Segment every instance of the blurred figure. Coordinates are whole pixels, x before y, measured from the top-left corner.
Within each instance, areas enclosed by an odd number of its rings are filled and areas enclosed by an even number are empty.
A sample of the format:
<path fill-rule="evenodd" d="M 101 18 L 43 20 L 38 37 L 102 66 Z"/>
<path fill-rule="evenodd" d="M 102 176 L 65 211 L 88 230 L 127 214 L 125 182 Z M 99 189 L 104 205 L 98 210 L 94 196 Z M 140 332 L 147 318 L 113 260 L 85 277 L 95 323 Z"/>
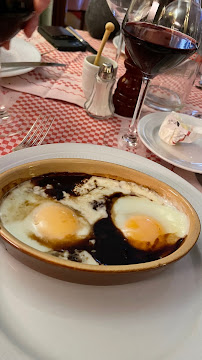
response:
<path fill-rule="evenodd" d="M 74 27 L 78 29 L 84 29 L 85 19 L 85 13 L 89 4 L 90 0 L 66 0 L 66 10 L 65 8 L 66 14 L 66 23 L 69 24 L 69 23 Z"/>
<path fill-rule="evenodd" d="M 120 29 L 120 27 L 116 19 L 115 19 L 108 6 L 106 0 L 91 0 L 88 6 L 86 13 L 85 20 L 88 32 L 89 32 L 91 36 L 95 38 L 100 39 L 102 38 L 105 30 L 105 25 L 107 22 L 111 22 L 115 24 L 115 29 L 113 33 L 111 34 L 110 38 L 113 38 Z"/>
<path fill-rule="evenodd" d="M 31 19 L 27 22 L 25 27 L 24 28 L 24 32 L 27 37 L 31 37 L 32 34 L 37 27 L 39 20 L 39 15 L 48 7 L 50 0 L 34 0 L 34 4 L 35 12 Z M 9 40 L 8 42 L 6 42 L 2 45 L 7 49 L 9 49 L 9 42 L 10 44 Z"/>
<path fill-rule="evenodd" d="M 48 7 L 50 0 L 34 0 L 35 13 L 33 17 L 28 21 L 24 29 L 24 31 L 27 37 L 31 37 L 32 34 L 36 28 L 38 24 L 39 19 L 39 15 Z"/>
<path fill-rule="evenodd" d="M 66 11 L 68 11 L 68 9 L 73 10 L 71 9 L 76 10 L 85 10 L 89 2 L 89 0 L 66 0 Z"/>

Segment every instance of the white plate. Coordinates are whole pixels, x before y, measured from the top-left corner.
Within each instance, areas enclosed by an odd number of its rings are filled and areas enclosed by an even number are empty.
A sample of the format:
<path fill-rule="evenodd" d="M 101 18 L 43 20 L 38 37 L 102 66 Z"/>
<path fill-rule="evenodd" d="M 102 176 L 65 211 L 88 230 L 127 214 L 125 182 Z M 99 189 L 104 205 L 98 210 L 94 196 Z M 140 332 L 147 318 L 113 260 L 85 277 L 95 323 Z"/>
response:
<path fill-rule="evenodd" d="M 41 55 L 40 53 L 35 46 L 30 43 L 25 41 L 20 38 L 16 37 L 11 40 L 10 49 L 6 50 L 2 48 L 2 53 L 1 60 L 2 62 L 29 61 L 35 61 L 37 62 L 41 60 Z M 18 68 L 14 67 L 12 68 L 2 68 L 1 75 L 1 77 L 7 77 L 19 75 L 26 73 L 34 69 L 33 67 L 27 68 Z"/>
<path fill-rule="evenodd" d="M 113 44 L 115 47 L 116 49 L 118 47 L 119 39 L 119 34 L 117 37 L 116 35 L 113 39 Z M 123 53 L 121 54 L 125 54 L 125 43 L 123 40 L 122 48 L 121 52 Z"/>
<path fill-rule="evenodd" d="M 147 148 L 155 154 L 164 160 L 178 167 L 189 171 L 198 173 L 202 173 L 202 139 L 198 139 L 198 140 L 190 144 L 181 143 L 174 146 L 171 146 L 163 142 L 159 137 L 158 132 L 162 122 L 169 113 L 161 112 L 156 112 L 147 115 L 139 121 L 138 130 L 139 136 L 142 141 Z M 184 114 L 180 114 L 183 122 L 195 126 L 202 126 L 202 121 L 198 118 Z"/>
<path fill-rule="evenodd" d="M 151 279 L 124 286 L 97 287 L 72 284 L 50 278 L 40 274 L 23 265 L 6 252 L 4 248 L 0 245 L 0 305 L 0 360 L 76 360 L 80 359 L 97 360 L 105 359 L 116 360 L 163 360 L 200 360 L 202 352 L 202 248 L 202 236 L 197 244 L 188 255 Z M 106 147 L 84 144 L 52 144 L 18 151 L 0 158 L 0 169 L 3 171 L 16 165 L 35 160 L 47 158 L 60 157 L 96 159 L 119 164 L 145 172 L 167 183 L 175 188 L 190 201 L 202 220 L 202 194 L 180 177 L 156 163 L 128 152 Z"/>

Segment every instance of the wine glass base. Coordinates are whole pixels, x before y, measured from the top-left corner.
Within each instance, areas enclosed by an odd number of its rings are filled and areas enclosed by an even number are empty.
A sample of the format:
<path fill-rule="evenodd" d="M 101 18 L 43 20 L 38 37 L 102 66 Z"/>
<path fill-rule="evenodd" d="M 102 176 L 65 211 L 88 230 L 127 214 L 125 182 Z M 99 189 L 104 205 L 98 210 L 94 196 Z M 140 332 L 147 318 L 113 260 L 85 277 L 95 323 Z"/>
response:
<path fill-rule="evenodd" d="M 136 132 L 136 134 L 132 134 L 124 133 L 122 134 L 120 134 L 119 139 L 118 138 L 120 148 L 126 148 L 130 149 L 137 148 L 138 146 L 138 136 Z"/>
<path fill-rule="evenodd" d="M 104 134 L 104 145 L 112 147 L 115 147 L 119 149 L 131 152 L 136 152 L 136 151 L 139 146 L 139 139 L 138 134 L 128 134 L 128 127 L 121 129 L 120 133 L 118 134 L 113 134 L 113 136 L 112 137 L 112 133 L 108 131 Z"/>
<path fill-rule="evenodd" d="M 2 117 L 0 114 L 0 139 L 10 137 L 21 134 L 26 134 L 29 129 L 31 126 L 29 123 L 28 119 L 23 117 L 23 116 L 18 115 L 14 116 L 13 115 L 6 112 L 5 116 Z"/>
<path fill-rule="evenodd" d="M 181 113 L 189 115 L 197 118 L 202 119 L 202 112 L 200 112 L 196 110 L 186 109 L 187 108 L 183 109 L 182 109 Z"/>
<path fill-rule="evenodd" d="M 6 110 L 5 106 L 2 105 L 0 108 L 0 125 L 2 121 L 8 120 L 10 116 L 9 115 L 7 111 Z"/>
<path fill-rule="evenodd" d="M 6 112 L 1 112 L 0 110 L 0 122 L 3 121 L 10 119 L 9 118 L 9 114 Z"/>
<path fill-rule="evenodd" d="M 174 91 L 162 86 L 154 85 L 150 85 L 149 89 L 148 90 L 147 95 L 145 99 L 145 105 L 146 105 L 151 108 L 160 111 L 166 111 L 164 112 L 171 111 L 179 111 L 182 109 L 183 105 L 181 101 L 180 96 L 175 92 Z"/>

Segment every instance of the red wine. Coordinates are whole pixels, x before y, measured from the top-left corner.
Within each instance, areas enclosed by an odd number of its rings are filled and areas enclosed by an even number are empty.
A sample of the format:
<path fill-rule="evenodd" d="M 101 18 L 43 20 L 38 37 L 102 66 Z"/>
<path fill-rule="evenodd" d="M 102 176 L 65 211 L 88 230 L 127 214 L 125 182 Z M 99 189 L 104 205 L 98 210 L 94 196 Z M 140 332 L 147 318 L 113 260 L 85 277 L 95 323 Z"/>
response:
<path fill-rule="evenodd" d="M 156 75 L 176 66 L 191 56 L 197 49 L 197 45 L 196 41 L 187 35 L 174 30 L 153 24 L 142 22 L 127 22 L 124 27 L 123 30 L 126 46 L 131 57 L 135 64 L 139 67 L 143 74 L 147 75 L 152 78 Z"/>
<path fill-rule="evenodd" d="M 34 10 L 33 4 L 33 0 L 0 0 L 0 46 L 6 41 L 11 39 L 12 37 L 16 35 L 19 30 L 23 28 L 26 22 L 31 16 L 31 15 Z"/>

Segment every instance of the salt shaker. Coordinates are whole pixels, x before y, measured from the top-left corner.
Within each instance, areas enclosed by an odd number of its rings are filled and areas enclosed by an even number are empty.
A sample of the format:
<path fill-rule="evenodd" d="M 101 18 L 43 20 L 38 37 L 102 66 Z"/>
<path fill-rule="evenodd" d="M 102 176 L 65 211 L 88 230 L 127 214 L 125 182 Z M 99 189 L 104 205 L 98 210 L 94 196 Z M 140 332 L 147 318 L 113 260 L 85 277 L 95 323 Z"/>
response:
<path fill-rule="evenodd" d="M 89 116 L 99 119 L 104 119 L 108 118 L 113 115 L 114 111 L 114 107 L 112 99 L 112 92 L 115 81 L 115 73 L 113 65 L 108 63 L 104 63 L 100 68 L 97 75 L 96 74 L 93 90 L 88 100 L 85 102 L 84 107 Z"/>

